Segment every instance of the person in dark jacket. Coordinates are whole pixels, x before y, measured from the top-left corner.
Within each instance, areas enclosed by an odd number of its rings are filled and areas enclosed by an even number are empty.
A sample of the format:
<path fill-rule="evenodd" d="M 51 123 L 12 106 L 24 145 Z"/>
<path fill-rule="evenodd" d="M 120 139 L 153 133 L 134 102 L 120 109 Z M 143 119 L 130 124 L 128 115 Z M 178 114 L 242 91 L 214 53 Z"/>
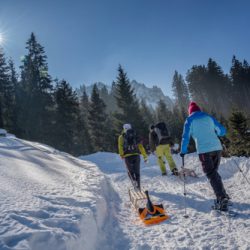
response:
<path fill-rule="evenodd" d="M 183 157 L 188 151 L 188 145 L 191 136 L 194 139 L 196 147 L 197 152 L 203 168 L 203 170 L 209 180 L 217 199 L 217 204 L 220 210 L 227 210 L 228 200 L 228 196 L 225 190 L 221 177 L 218 172 L 218 168 L 220 163 L 222 148 L 222 146 L 218 136 L 224 136 L 226 133 L 226 129 L 212 116 L 206 113 L 201 111 L 200 107 L 194 102 L 191 102 L 188 109 L 189 115 L 185 122 L 183 131 L 181 147 L 181 151 L 180 155 Z"/>
<path fill-rule="evenodd" d="M 158 159 L 158 163 L 160 167 L 162 174 L 163 175 L 167 175 L 167 173 L 165 163 L 165 157 L 167 161 L 171 171 L 173 175 L 178 175 L 178 171 L 177 169 L 174 161 L 171 154 L 171 146 L 173 146 L 173 141 L 171 137 L 169 135 L 166 127 L 166 123 L 161 122 L 155 125 L 151 125 L 149 135 L 149 139 L 150 151 L 155 153 Z M 161 133 L 161 129 L 158 128 L 158 124 L 160 128 L 162 126 L 165 131 L 162 135 Z"/>
<path fill-rule="evenodd" d="M 131 132 L 134 133 L 134 131 L 132 128 L 131 124 L 125 124 L 124 123 L 122 132 L 118 139 L 118 151 L 121 158 L 125 160 L 125 162 L 129 178 L 130 178 L 133 184 L 139 190 L 141 189 L 140 182 L 140 155 L 141 153 L 143 157 L 145 162 L 148 160 L 146 152 L 143 146 L 138 140 L 136 134 L 132 134 L 135 136 L 133 136 L 131 144 L 128 143 L 128 139 L 126 137 L 127 133 Z"/>

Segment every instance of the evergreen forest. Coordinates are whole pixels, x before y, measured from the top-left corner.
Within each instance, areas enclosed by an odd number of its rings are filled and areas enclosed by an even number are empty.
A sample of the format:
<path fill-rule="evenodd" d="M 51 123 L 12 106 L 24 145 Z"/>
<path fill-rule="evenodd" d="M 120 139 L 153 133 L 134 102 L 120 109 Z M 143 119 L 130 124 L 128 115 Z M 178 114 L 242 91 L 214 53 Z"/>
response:
<path fill-rule="evenodd" d="M 250 66 L 246 60 L 240 61 L 233 54 L 229 74 L 224 73 L 222 69 L 215 60 L 209 57 L 206 65 L 192 65 L 184 77 L 177 71 L 173 72 L 172 85 L 174 107 L 170 109 L 161 99 L 155 109 L 149 108 L 145 102 L 137 98 L 130 83 L 129 75 L 121 65 L 117 65 L 117 74 L 114 78 L 110 92 L 106 87 L 99 89 L 95 84 L 89 97 L 84 87 L 77 91 L 73 89 L 71 84 L 63 79 L 57 79 L 50 75 L 45 49 L 37 40 L 36 35 L 32 32 L 26 44 L 26 55 L 22 58 L 21 67 L 17 70 L 12 59 L 6 58 L 4 50 L 0 48 L 0 127 L 20 138 L 47 144 L 61 150 L 77 156 L 93 153 L 98 151 L 117 152 L 117 139 L 124 123 L 131 123 L 137 132 L 143 144 L 148 148 L 148 135 L 150 125 L 160 121 L 166 122 L 170 133 L 176 143 L 180 143 L 184 123 L 187 116 L 188 105 L 190 101 L 195 101 L 205 111 L 216 117 L 227 129 L 227 135 L 221 139 L 226 148 L 226 155 L 250 156 Z M 195 150 L 191 143 L 190 152 Z"/>

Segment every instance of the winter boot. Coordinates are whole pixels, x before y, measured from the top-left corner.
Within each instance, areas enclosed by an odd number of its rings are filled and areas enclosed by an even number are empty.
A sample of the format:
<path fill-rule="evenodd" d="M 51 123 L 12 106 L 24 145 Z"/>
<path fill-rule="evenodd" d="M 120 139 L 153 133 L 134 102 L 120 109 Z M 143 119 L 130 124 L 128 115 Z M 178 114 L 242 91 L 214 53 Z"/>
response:
<path fill-rule="evenodd" d="M 228 199 L 228 206 L 233 206 L 233 201 L 232 203 L 231 196 L 230 198 L 228 194 L 226 194 L 226 198 Z"/>
<path fill-rule="evenodd" d="M 176 169 L 175 167 L 172 171 L 172 173 L 173 175 L 178 176 L 179 174 L 177 167 Z"/>
<path fill-rule="evenodd" d="M 167 174 L 165 171 L 163 174 L 162 172 L 162 176 L 166 176 Z"/>
<path fill-rule="evenodd" d="M 224 211 L 228 211 L 228 198 L 224 197 L 226 198 L 222 198 L 219 203 L 219 210 Z"/>

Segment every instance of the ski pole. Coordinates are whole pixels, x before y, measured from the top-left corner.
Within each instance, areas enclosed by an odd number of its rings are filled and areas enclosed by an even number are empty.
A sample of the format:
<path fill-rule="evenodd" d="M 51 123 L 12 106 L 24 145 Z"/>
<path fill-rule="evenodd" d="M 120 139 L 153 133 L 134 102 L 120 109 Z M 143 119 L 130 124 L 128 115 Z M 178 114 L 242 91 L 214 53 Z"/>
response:
<path fill-rule="evenodd" d="M 190 217 L 187 215 L 186 202 L 186 191 L 185 182 L 185 178 L 184 163 L 184 155 L 182 158 L 182 162 L 183 176 L 184 177 L 183 182 L 183 187 L 184 201 L 184 205 L 185 213 L 183 217 L 186 218 Z"/>
<path fill-rule="evenodd" d="M 245 179 L 248 183 L 249 185 L 250 183 L 243 171 L 240 167 L 238 163 L 237 163 L 235 159 L 233 159 L 234 162 L 237 167 L 242 174 Z M 225 144 L 223 144 L 223 146 L 226 152 L 229 156 L 231 159 L 232 156 L 229 152 Z"/>

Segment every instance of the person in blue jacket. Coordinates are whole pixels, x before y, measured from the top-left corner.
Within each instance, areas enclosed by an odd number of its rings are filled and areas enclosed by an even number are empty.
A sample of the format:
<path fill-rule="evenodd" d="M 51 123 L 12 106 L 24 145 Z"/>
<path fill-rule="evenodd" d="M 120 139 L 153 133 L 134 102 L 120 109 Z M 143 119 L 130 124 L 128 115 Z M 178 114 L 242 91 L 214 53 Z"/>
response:
<path fill-rule="evenodd" d="M 183 131 L 181 147 L 181 157 L 188 153 L 188 145 L 191 136 L 194 139 L 196 147 L 197 152 L 200 160 L 202 164 L 203 170 L 209 180 L 217 199 L 217 208 L 221 210 L 226 211 L 227 209 L 229 196 L 227 194 L 223 185 L 222 179 L 218 172 L 218 168 L 220 163 L 222 148 L 222 146 L 218 136 L 224 136 L 226 133 L 226 129 L 212 116 L 206 113 L 201 111 L 200 107 L 194 102 L 191 102 L 188 109 L 189 115 L 185 122 Z"/>

